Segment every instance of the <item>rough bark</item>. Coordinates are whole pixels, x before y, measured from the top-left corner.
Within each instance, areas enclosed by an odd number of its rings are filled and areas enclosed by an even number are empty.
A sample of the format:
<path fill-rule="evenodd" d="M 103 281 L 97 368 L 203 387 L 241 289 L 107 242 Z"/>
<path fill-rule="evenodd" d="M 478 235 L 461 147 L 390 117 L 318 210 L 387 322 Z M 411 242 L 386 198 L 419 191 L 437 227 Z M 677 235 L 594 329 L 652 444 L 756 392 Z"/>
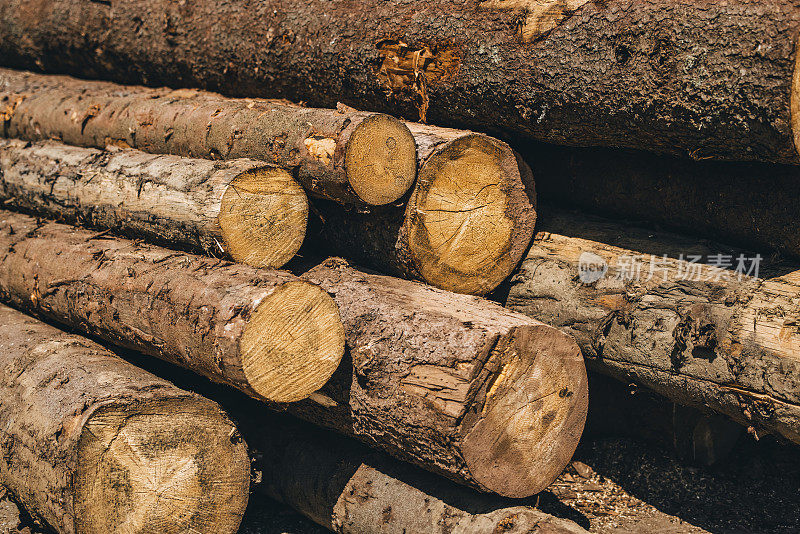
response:
<path fill-rule="evenodd" d="M 792 107 L 797 108 L 794 50 L 800 11 L 797 0 L 751 0 L 679 2 L 672 0 L 499 0 L 369 1 L 349 3 L 238 0 L 224 4 L 203 0 L 179 4 L 148 0 L 124 0 L 111 3 L 82 0 L 37 1 L 5 0 L 0 5 L 0 55 L 6 65 L 135 83 L 195 86 L 235 95 L 284 97 L 330 107 L 338 101 L 365 109 L 386 110 L 438 124 L 492 132 L 498 129 L 559 144 L 625 146 L 706 159 L 760 160 L 793 163 L 800 161 L 794 142 Z"/>
<path fill-rule="evenodd" d="M 232 423 L 216 403 L 180 389 L 124 361 L 94 342 L 66 333 L 5 306 L 0 307 L 0 425 L 3 431 L 0 447 L 0 481 L 30 513 L 62 534 L 178 532 L 236 533 L 247 503 L 250 479 L 250 465 L 246 446 Z"/>
<path fill-rule="evenodd" d="M 0 298 L 15 306 L 58 321 L 77 330 L 173 362 L 219 382 L 227 383 L 257 398 L 283 403 L 304 398 L 323 385 L 339 364 L 344 350 L 344 333 L 335 303 L 324 291 L 285 272 L 265 270 L 167 250 L 54 223 L 41 222 L 27 216 L 0 211 Z"/>
<path fill-rule="evenodd" d="M 722 246 L 669 234 L 550 210 L 519 273 L 513 278 L 507 306 L 549 323 L 574 336 L 592 369 L 649 387 L 680 404 L 695 406 L 727 415 L 756 433 L 773 432 L 800 444 L 800 364 L 798 359 L 800 338 L 797 327 L 799 271 L 793 265 L 762 265 L 757 277 L 737 274 L 738 253 Z M 703 257 L 711 266 L 695 261 L 694 255 Z M 596 264 L 595 277 L 586 266 Z M 714 259 L 718 253 L 729 257 Z M 639 274 L 632 264 L 641 266 Z"/>
<path fill-rule="evenodd" d="M 694 162 L 688 159 L 654 155 L 638 151 L 532 145 L 524 151 L 526 161 L 530 162 L 537 180 L 537 190 L 543 202 L 578 207 L 611 217 L 619 217 L 652 223 L 744 247 L 761 250 L 770 249 L 800 259 L 800 234 L 797 230 L 797 222 L 800 218 L 800 173 L 796 166 L 749 163 Z"/>
<path fill-rule="evenodd" d="M 0 73 L 0 95 L 5 136 L 34 140 L 54 138 L 70 144 L 99 148 L 114 143 L 150 152 L 214 159 L 248 158 L 270 162 L 295 171 L 302 185 L 313 194 L 347 204 L 387 204 L 403 196 L 413 183 L 416 176 L 415 141 L 402 123 L 390 116 L 347 109 L 315 109 L 277 100 L 231 99 L 203 91 L 158 89 L 79 80 L 62 76 L 45 76 L 3 69 Z"/>
<path fill-rule="evenodd" d="M 152 155 L 134 150 L 110 148 L 106 151 L 68 146 L 55 142 L 25 143 L 21 140 L 0 140 L 0 198 L 5 206 L 72 223 L 80 222 L 96 228 L 108 229 L 132 238 L 142 238 L 174 248 L 181 248 L 217 256 L 223 255 L 257 267 L 281 267 L 297 253 L 305 237 L 309 206 L 305 193 L 289 173 L 279 168 L 250 160 L 217 162 L 166 155 Z"/>
<path fill-rule="evenodd" d="M 284 419 L 253 417 L 251 413 L 234 411 L 243 433 L 256 458 L 253 468 L 261 473 L 262 482 L 255 490 L 290 506 L 324 527 L 342 534 L 469 534 L 479 532 L 574 534 L 585 534 L 585 530 L 572 522 L 550 516 L 522 503 L 476 492 L 366 449 L 353 441 Z M 267 434 L 262 430 L 267 426 L 273 430 Z"/>
<path fill-rule="evenodd" d="M 580 353 L 572 340 L 551 327 L 478 298 L 446 292 L 414 282 L 356 271 L 339 259 L 330 259 L 301 276 L 328 291 L 341 309 L 352 366 L 345 365 L 320 392 L 306 400 L 286 407 L 295 415 L 355 437 L 400 458 L 457 481 L 506 496 L 526 497 L 545 489 L 569 462 L 581 435 L 587 408 L 586 372 Z"/>
<path fill-rule="evenodd" d="M 528 167 L 508 145 L 496 139 L 467 131 L 431 127 L 408 123 L 416 140 L 421 164 L 417 182 L 406 204 L 373 209 L 367 212 L 347 210 L 333 203 L 318 202 L 312 207 L 319 216 L 309 230 L 311 246 L 329 253 L 342 255 L 358 263 L 400 276 L 423 281 L 440 288 L 461 293 L 483 295 L 494 289 L 513 272 L 526 251 L 533 235 L 536 216 L 536 198 L 533 177 Z"/>

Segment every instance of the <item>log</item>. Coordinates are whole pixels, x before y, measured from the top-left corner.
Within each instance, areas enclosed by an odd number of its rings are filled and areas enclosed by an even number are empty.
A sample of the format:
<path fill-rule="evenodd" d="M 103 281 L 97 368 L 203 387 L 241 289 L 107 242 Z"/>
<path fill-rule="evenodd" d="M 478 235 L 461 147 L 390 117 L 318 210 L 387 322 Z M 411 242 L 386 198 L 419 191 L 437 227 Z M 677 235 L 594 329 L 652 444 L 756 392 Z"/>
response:
<path fill-rule="evenodd" d="M 465 534 L 478 532 L 580 534 L 588 532 L 573 522 L 551 516 L 523 503 L 479 493 L 362 447 L 357 443 L 299 423 L 275 417 L 252 417 L 252 412 L 235 411 L 240 425 L 255 458 L 253 467 L 261 476 L 261 482 L 254 490 L 290 506 L 325 528 L 343 534 L 428 534 L 434 532 Z M 267 434 L 263 428 L 277 429 Z"/>
<path fill-rule="evenodd" d="M 297 253 L 305 237 L 308 214 L 308 203 L 304 191 L 289 173 L 277 167 L 243 159 L 219 162 L 166 155 L 150 155 L 136 150 L 111 148 L 107 151 L 67 146 L 56 142 L 26 143 L 22 141 L 0 139 L 0 198 L 7 207 L 71 223 L 82 223 L 134 238 L 141 238 L 161 244 L 216 256 L 225 255 L 236 261 L 259 267 L 281 267 Z"/>
<path fill-rule="evenodd" d="M 467 131 L 432 127 L 407 123 L 417 141 L 421 165 L 416 184 L 407 203 L 364 211 L 346 209 L 332 202 L 317 201 L 311 207 L 318 217 L 312 217 L 309 232 L 309 247 L 328 254 L 343 255 L 356 263 L 398 276 L 422 281 L 443 289 L 461 293 L 483 295 L 495 289 L 517 267 L 532 239 L 536 217 L 536 195 L 533 177 L 528 166 L 506 143 L 485 135 Z"/>
<path fill-rule="evenodd" d="M 270 0 L 269 4 L 248 0 L 226 3 L 198 0 L 188 5 L 149 0 L 125 0 L 112 3 L 62 0 L 31 5 L 23 0 L 3 0 L 0 5 L 0 57 L 9 66 L 135 83 L 198 87 L 234 95 L 284 97 L 330 108 L 338 101 L 364 109 L 381 110 L 446 126 L 466 127 L 491 133 L 503 131 L 558 144 L 631 147 L 704 159 L 757 160 L 797 164 L 800 160 L 794 141 L 798 106 L 795 45 L 800 18 L 797 0 L 732 0 L 726 3 L 622 0 L 591 2 L 584 0 L 444 0 L 407 2 L 376 0 L 331 6 L 327 1 Z"/>
<path fill-rule="evenodd" d="M 800 444 L 800 375 L 797 295 L 800 289 L 800 270 L 791 264 L 761 262 L 759 272 L 751 271 L 753 254 L 737 252 L 724 246 L 574 213 L 549 210 L 519 273 L 513 278 L 507 304 L 510 308 L 551 324 L 576 338 L 590 368 L 652 389 L 677 403 L 719 413 L 747 426 L 752 434 L 774 433 Z M 740 270 L 739 256 L 745 259 Z"/>
<path fill-rule="evenodd" d="M 158 89 L 79 80 L 62 76 L 45 76 L 3 69 L 0 73 L 0 102 L 5 103 L 3 136 L 34 140 L 54 138 L 73 145 L 102 148 L 109 144 L 117 144 L 155 153 L 214 159 L 246 158 L 271 162 L 293 171 L 306 189 L 313 194 L 347 204 L 386 204 L 401 198 L 414 182 L 416 175 L 416 148 L 411 134 L 398 120 L 387 115 L 344 109 L 314 109 L 276 100 L 232 99 L 203 91 Z"/>
<path fill-rule="evenodd" d="M 423 284 L 357 271 L 335 257 L 303 274 L 302 278 L 317 284 L 332 295 L 341 310 L 352 365 L 343 365 L 322 390 L 304 401 L 285 406 L 292 414 L 359 439 L 390 454 L 461 483 L 509 497 L 528 497 L 548 487 L 568 463 L 580 438 L 587 410 L 586 372 L 580 353 L 572 340 L 555 329 L 480 298 L 445 292 Z"/>
<path fill-rule="evenodd" d="M 800 234 L 796 230 L 800 207 L 796 201 L 800 194 L 800 184 L 797 167 L 793 165 L 772 165 L 757 163 L 696 161 L 668 156 L 657 156 L 642 151 L 563 147 L 539 144 L 526 146 L 523 155 L 530 162 L 537 180 L 537 191 L 543 202 L 565 206 L 580 207 L 599 215 L 640 221 L 646 226 L 655 224 L 681 232 L 695 234 L 745 248 L 776 251 L 794 258 L 800 258 Z"/>
<path fill-rule="evenodd" d="M 277 402 L 291 402 L 305 397 L 321 387 L 335 370 L 344 353 L 344 332 L 335 303 L 324 291 L 283 271 L 265 270 L 151 246 L 61 224 L 39 221 L 26 215 L 2 211 L 0 215 L 0 298 L 13 306 L 59 322 L 84 333 L 175 363 L 219 382 L 229 384 L 256 398 Z"/>
<path fill-rule="evenodd" d="M 85 534 L 166 532 L 236 533 L 249 498 L 250 463 L 246 446 L 232 422 L 216 403 L 181 389 L 122 360 L 92 341 L 62 331 L 0 304 L 0 427 L 3 431 L 0 447 L 0 481 L 31 514 L 62 534 Z"/>

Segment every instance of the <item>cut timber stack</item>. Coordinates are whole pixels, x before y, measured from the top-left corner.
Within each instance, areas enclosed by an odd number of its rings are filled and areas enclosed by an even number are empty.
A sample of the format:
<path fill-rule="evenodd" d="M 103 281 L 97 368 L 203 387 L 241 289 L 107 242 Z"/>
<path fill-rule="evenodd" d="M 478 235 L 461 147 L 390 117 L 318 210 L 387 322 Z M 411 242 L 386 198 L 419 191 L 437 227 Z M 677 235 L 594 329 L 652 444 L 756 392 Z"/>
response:
<path fill-rule="evenodd" d="M 579 441 L 587 413 L 587 383 L 584 362 L 574 341 L 554 328 L 479 298 L 446 292 L 422 284 L 358 271 L 337 259 L 330 259 L 301 276 L 331 293 L 341 312 L 352 366 L 343 367 L 318 394 L 286 408 L 295 415 L 355 437 L 398 458 L 466 484 L 509 497 L 527 497 L 545 489 L 567 465 Z"/>
<path fill-rule="evenodd" d="M 0 220 L 0 249 L 8 251 L 0 260 L 0 296 L 12 304 L 123 346 L 154 355 L 235 387 L 257 398 L 275 402 L 307 401 L 284 407 L 316 423 L 348 433 L 421 466 L 478 488 L 510 496 L 525 497 L 543 490 L 563 470 L 578 443 L 587 412 L 586 372 L 576 344 L 557 330 L 478 298 L 449 293 L 408 281 L 363 274 L 334 259 L 304 275 L 302 280 L 284 272 L 260 270 L 152 247 L 3 211 Z M 352 360 L 327 384 L 343 353 L 345 334 Z"/>
<path fill-rule="evenodd" d="M 191 532 L 214 534 L 236 533 L 247 503 L 250 480 L 250 464 L 245 443 L 239 437 L 235 427 L 217 404 L 181 389 L 122 360 L 94 342 L 63 332 L 0 304 L 0 453 L 0 481 L 31 514 L 62 534 L 107 534 L 115 531 L 134 534 Z"/>
<path fill-rule="evenodd" d="M 166 155 L 153 155 L 129 149 L 101 150 L 73 147 L 54 142 L 29 143 L 0 139 L 0 198 L 5 206 L 72 223 L 85 223 L 96 228 L 109 229 L 130 237 L 143 238 L 168 246 L 187 249 L 215 256 L 226 255 L 234 260 L 258 267 L 280 267 L 294 257 L 304 241 L 308 216 L 308 205 L 305 193 L 289 173 L 277 167 L 245 159 L 219 162 Z"/>
<path fill-rule="evenodd" d="M 689 256 L 727 255 L 735 267 L 738 254 L 723 247 L 665 233 L 656 233 L 600 219 L 553 211 L 544 222 L 519 273 L 514 277 L 507 306 L 551 324 L 576 337 L 590 367 L 624 380 L 638 382 L 680 403 L 718 411 L 751 428 L 752 432 L 771 431 L 800 444 L 800 336 L 797 326 L 800 313 L 800 271 L 793 265 L 761 266 L 760 277 L 739 276 L 732 270 L 689 262 Z M 578 265 L 590 263 L 609 268 L 605 275 L 593 283 L 582 283 Z M 640 264 L 641 276 L 629 269 L 632 260 Z M 657 266 L 651 277 L 649 270 L 651 265 Z"/>
<path fill-rule="evenodd" d="M 416 147 L 411 133 L 400 121 L 386 115 L 343 109 L 314 109 L 274 100 L 231 99 L 203 91 L 158 89 L 86 81 L 60 76 L 45 76 L 0 69 L 0 98 L 4 120 L 3 135 L 30 140 L 54 138 L 73 145 L 101 148 L 114 144 L 137 148 L 148 152 L 214 159 L 247 158 L 271 162 L 288 169 L 296 170 L 298 178 L 306 189 L 316 195 L 346 204 L 386 204 L 403 197 L 416 178 Z"/>
<path fill-rule="evenodd" d="M 331 254 L 345 254 L 356 261 L 457 292 L 485 295 L 509 276 L 523 256 L 533 234 L 536 213 L 534 183 L 528 167 L 507 144 L 482 134 L 397 121 L 381 115 L 365 114 L 340 105 L 338 111 L 302 108 L 282 102 L 228 99 L 209 93 L 142 88 L 0 70 L 0 97 L 5 103 L 3 135 L 34 141 L 51 138 L 78 145 L 101 148 L 112 142 L 152 152 L 211 158 L 247 157 L 297 169 L 301 183 L 313 194 L 333 201 L 314 205 L 321 221 L 315 241 Z M 419 160 L 419 178 L 407 202 L 380 208 L 368 204 L 390 204 L 404 196 L 416 177 Z M 270 212 L 267 221 L 279 214 Z"/>
<path fill-rule="evenodd" d="M 312 205 L 318 216 L 311 225 L 309 239 L 312 246 L 332 254 L 341 254 L 356 262 L 399 276 L 423 281 L 440 288 L 461 293 L 483 295 L 493 290 L 514 271 L 531 242 L 536 218 L 536 197 L 533 177 L 528 166 L 507 144 L 488 136 L 471 132 L 409 124 L 417 142 L 421 165 L 416 184 L 406 205 L 375 208 L 366 213 L 346 210 L 335 203 L 320 201 Z"/>
<path fill-rule="evenodd" d="M 167 250 L 54 223 L 41 222 L 26 215 L 0 212 L 0 250 L 5 251 L 0 261 L 0 297 L 16 307 L 44 316 L 83 332 L 172 362 L 215 380 L 237 387 L 253 397 L 276 402 L 289 402 L 304 398 L 324 385 L 338 365 L 344 353 L 344 332 L 336 305 L 323 290 L 286 272 L 260 269 Z"/>
<path fill-rule="evenodd" d="M 434 123 L 490 131 L 502 124 L 503 132 L 560 144 L 622 146 L 703 158 L 800 163 L 795 144 L 798 98 L 795 46 L 800 17 L 797 0 L 746 0 L 679 2 L 672 0 L 569 0 L 367 0 L 354 4 L 332 4 L 325 0 L 273 0 L 266 4 L 251 0 L 224 3 L 200 0 L 185 4 L 148 0 L 120 0 L 113 3 L 61 0 L 32 4 L 25 0 L 1 0 L 0 11 L 0 55 L 7 66 L 111 79 L 119 82 L 195 86 L 234 95 L 284 97 L 330 107 L 339 101 L 365 109 L 384 110 L 409 117 L 418 115 Z"/>

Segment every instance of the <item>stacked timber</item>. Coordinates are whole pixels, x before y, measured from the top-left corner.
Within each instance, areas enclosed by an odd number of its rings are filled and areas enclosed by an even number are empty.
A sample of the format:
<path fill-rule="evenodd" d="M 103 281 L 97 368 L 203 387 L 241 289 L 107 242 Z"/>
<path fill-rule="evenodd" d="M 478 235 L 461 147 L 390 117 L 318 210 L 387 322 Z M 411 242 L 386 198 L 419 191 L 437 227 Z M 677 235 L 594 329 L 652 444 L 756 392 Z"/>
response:
<path fill-rule="evenodd" d="M 468 0 L 367 1 L 332 6 L 326 0 L 272 0 L 267 6 L 253 0 L 226 3 L 198 0 L 188 5 L 149 0 L 123 0 L 112 3 L 58 0 L 32 6 L 24 0 L 0 1 L 0 56 L 6 66 L 143 84 L 200 87 L 233 95 L 284 97 L 330 108 L 340 101 L 363 109 L 381 110 L 442 125 L 502 132 L 564 145 L 631 147 L 701 159 L 754 160 L 800 164 L 795 142 L 798 101 L 795 46 L 800 17 L 796 0 L 731 0 L 724 3 L 621 0 Z"/>
<path fill-rule="evenodd" d="M 309 210 L 306 194 L 288 172 L 277 167 L 246 159 L 218 162 L 167 155 L 153 155 L 129 149 L 99 150 L 67 146 L 56 142 L 26 143 L 22 141 L 0 139 L 0 196 L 4 206 L 71 223 L 80 223 L 135 238 L 142 238 L 171 247 L 225 257 L 257 267 L 281 267 L 296 255 L 305 237 Z"/>
<path fill-rule="evenodd" d="M 2 69 L 0 73 L 0 99 L 5 103 L 3 136 L 34 140 L 54 138 L 73 145 L 100 148 L 113 144 L 136 148 L 153 153 L 212 159 L 247 158 L 270 162 L 294 171 L 303 186 L 313 194 L 343 203 L 386 204 L 403 196 L 413 183 L 416 175 L 416 148 L 411 133 L 401 122 L 387 115 L 343 109 L 318 109 L 302 107 L 283 100 L 230 99 L 204 91 L 159 89 L 85 81 L 63 76 L 44 76 Z"/>
<path fill-rule="evenodd" d="M 0 483 L 9 489 L 31 515 L 63 534 L 81 533 L 140 532 L 231 534 L 237 531 L 248 500 L 250 465 L 247 448 L 230 419 L 216 403 L 181 389 L 120 359 L 97 343 L 66 333 L 0 304 L 0 426 L 3 432 L 0 444 Z"/>
<path fill-rule="evenodd" d="M 512 285 L 507 303 L 510 308 L 557 326 L 577 340 L 591 368 L 627 381 L 636 381 L 677 402 L 722 413 L 750 428 L 753 434 L 775 433 L 800 444 L 800 367 L 798 363 L 798 267 L 790 263 L 753 265 L 759 256 L 672 234 L 641 229 L 598 218 L 551 210 Z"/>
<path fill-rule="evenodd" d="M 339 259 L 331 259 L 303 274 L 301 278 L 315 283 L 332 295 L 341 312 L 351 363 L 343 373 L 337 373 L 317 395 L 286 407 L 292 414 L 359 439 L 390 454 L 457 481 L 509 497 L 527 497 L 545 489 L 567 465 L 579 442 L 587 412 L 587 380 L 583 360 L 573 340 L 550 326 L 477 297 L 450 293 L 422 284 L 356 270 Z"/>
<path fill-rule="evenodd" d="M 289 402 L 305 398 L 325 384 L 336 369 L 344 353 L 344 332 L 336 304 L 325 291 L 284 271 L 260 269 L 174 251 L 10 212 L 1 212 L 0 219 L 0 298 L 11 305 L 121 346 L 136 349 L 237 388 L 254 397 L 275 402 Z"/>
<path fill-rule="evenodd" d="M 471 294 L 485 294 L 496 288 L 517 266 L 532 238 L 536 215 L 535 189 L 530 169 L 506 143 L 483 134 L 398 121 L 386 115 L 363 113 L 341 105 L 335 110 L 305 108 L 282 101 L 226 98 L 201 91 L 154 89 L 0 70 L 0 99 L 5 103 L 3 135 L 33 141 L 55 139 L 71 144 L 102 149 L 110 144 L 133 147 L 152 153 L 216 159 L 245 158 L 270 162 L 293 171 L 309 193 L 324 200 L 314 203 L 317 226 L 312 239 L 317 247 L 335 255 L 345 251 L 352 260 L 404 277 L 420 280 L 444 289 Z M 275 201 L 254 226 L 280 249 L 269 262 L 248 250 L 231 250 L 234 259 L 254 264 L 279 267 L 296 252 L 305 234 L 305 209 L 299 196 L 278 183 L 263 187 Z M 40 150 L 19 147 L 3 162 L 13 177 L 24 174 L 35 190 L 48 187 L 49 175 L 60 173 L 68 154 L 45 161 Z M 52 217 L 60 198 L 34 200 L 15 180 L 3 195 L 7 203 L 20 196 L 20 207 Z M 159 182 L 142 172 L 91 186 L 112 200 L 120 196 L 113 184 L 123 181 Z M 77 188 L 94 179 L 89 174 L 65 186 L 64 195 L 78 196 Z M 174 176 L 173 183 L 188 190 L 198 178 Z M 120 226 L 119 222 L 83 214 L 84 218 L 102 226 Z M 99 202 L 88 199 L 69 200 L 72 210 L 82 211 L 75 204 Z M 73 162 L 74 169 L 88 166 L 86 160 Z M 293 211 L 280 204 L 281 200 L 296 206 Z M 242 212 L 246 216 L 256 211 L 253 207 Z M 152 159 L 174 163 L 175 158 Z M 79 160 L 80 150 L 71 149 Z"/>

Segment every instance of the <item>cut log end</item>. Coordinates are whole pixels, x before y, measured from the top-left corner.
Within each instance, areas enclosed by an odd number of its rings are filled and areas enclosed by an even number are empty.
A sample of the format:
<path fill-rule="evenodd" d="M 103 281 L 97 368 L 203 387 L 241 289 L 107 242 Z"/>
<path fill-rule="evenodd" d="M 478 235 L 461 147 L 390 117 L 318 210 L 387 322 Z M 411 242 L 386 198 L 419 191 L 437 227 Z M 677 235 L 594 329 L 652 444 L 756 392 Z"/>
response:
<path fill-rule="evenodd" d="M 501 357 L 499 371 L 487 388 L 485 404 L 474 422 L 466 432 L 462 447 L 466 464 L 475 480 L 486 489 L 507 497 L 522 498 L 541 492 L 554 481 L 568 463 L 578 445 L 586 419 L 588 407 L 588 383 L 582 356 L 576 344 L 566 335 L 548 327 L 531 325 L 516 328 L 501 338 L 492 355 Z"/>
<path fill-rule="evenodd" d="M 328 294 L 313 284 L 298 281 L 283 284 L 261 302 L 249 320 L 240 342 L 243 372 L 250 385 L 257 394 L 268 400 L 276 402 L 292 402 L 304 399 L 319 389 L 326 383 L 338 366 L 344 353 L 344 329 L 336 304 Z"/>
<path fill-rule="evenodd" d="M 78 459 L 75 483 L 75 531 L 86 534 L 161 532 L 166 534 L 188 532 L 211 533 L 236 531 L 247 503 L 250 469 L 246 447 L 225 415 L 207 401 L 187 397 L 122 405 L 108 404 L 95 411 L 84 425 L 78 441 Z"/>
<path fill-rule="evenodd" d="M 386 115 L 373 115 L 362 121 L 353 132 L 347 145 L 345 160 L 347 177 L 351 187 L 363 202 L 373 205 L 384 205 L 400 199 L 412 186 L 416 177 L 417 164 L 415 140 L 407 127 L 397 119 Z"/>
<path fill-rule="evenodd" d="M 416 189 L 409 203 L 405 226 L 412 260 L 421 277 L 430 284 L 459 293 L 486 294 L 508 277 L 520 260 L 532 238 L 536 214 L 535 208 L 521 176 L 526 172 L 508 145 L 483 135 L 473 134 L 458 138 L 427 160 L 420 172 Z"/>
<path fill-rule="evenodd" d="M 308 216 L 308 201 L 304 191 L 288 172 L 274 167 L 265 167 L 240 174 L 230 184 L 223 195 L 220 208 L 219 223 L 223 240 L 222 247 L 236 261 L 259 267 L 281 267 L 295 255 L 302 244 L 306 231 Z"/>

